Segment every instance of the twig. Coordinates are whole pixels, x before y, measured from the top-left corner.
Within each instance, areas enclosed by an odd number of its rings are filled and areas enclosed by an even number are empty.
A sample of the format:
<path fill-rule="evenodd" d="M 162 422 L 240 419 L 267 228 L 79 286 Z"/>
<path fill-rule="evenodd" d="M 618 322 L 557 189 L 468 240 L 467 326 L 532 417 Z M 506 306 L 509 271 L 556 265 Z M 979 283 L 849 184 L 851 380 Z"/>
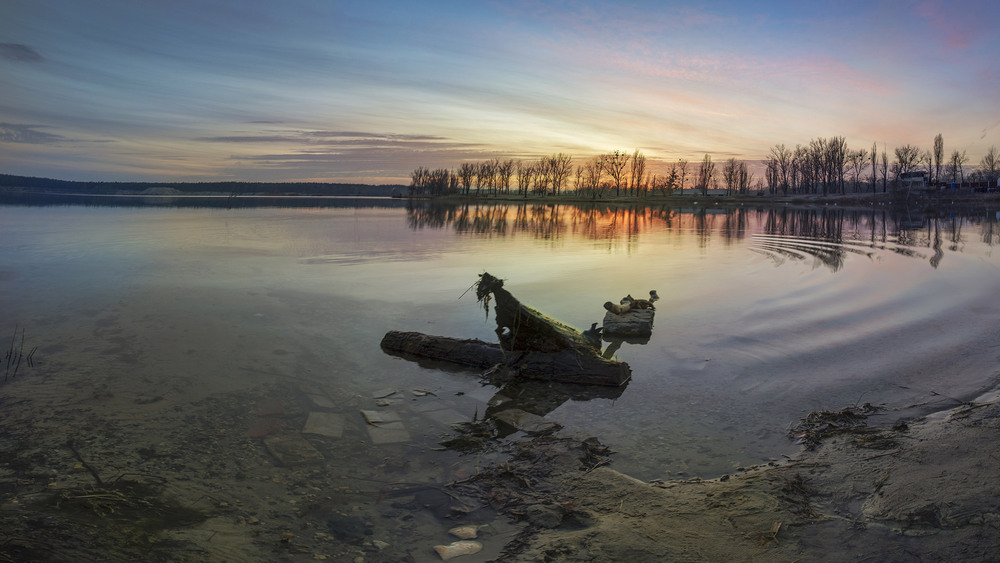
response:
<path fill-rule="evenodd" d="M 477 286 L 479 282 L 478 281 L 473 283 L 470 287 L 463 292 L 458 299 L 460 299 L 465 296 L 464 295 Z"/>
<path fill-rule="evenodd" d="M 22 326 L 21 335 L 21 342 L 19 350 L 17 356 L 17 360 L 14 371 L 10 378 L 16 377 L 23 356 L 24 338 L 25 334 L 25 330 Z M 16 328 L 15 330 L 15 339 L 16 337 Z"/>
<path fill-rule="evenodd" d="M 95 469 L 83 459 L 81 455 L 75 447 L 73 439 L 69 439 L 66 444 L 73 454 L 76 459 L 80 462 L 82 466 L 90 472 L 97 482 L 98 486 L 103 486 L 104 483 Z"/>

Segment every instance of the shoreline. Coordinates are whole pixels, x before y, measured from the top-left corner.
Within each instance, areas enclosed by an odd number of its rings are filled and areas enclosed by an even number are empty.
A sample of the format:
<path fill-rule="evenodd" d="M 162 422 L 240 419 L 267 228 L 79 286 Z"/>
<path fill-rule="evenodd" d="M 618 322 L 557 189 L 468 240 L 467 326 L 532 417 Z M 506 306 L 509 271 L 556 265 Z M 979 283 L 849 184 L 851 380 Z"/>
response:
<path fill-rule="evenodd" d="M 805 449 L 789 459 L 721 478 L 643 482 L 603 465 L 596 438 L 571 434 L 536 438 L 522 447 L 509 463 L 484 473 L 480 483 L 491 499 L 506 498 L 505 513 L 527 523 L 527 527 L 508 547 L 507 561 L 556 561 L 577 562 L 603 560 L 766 561 L 915 560 L 929 556 L 937 560 L 992 560 L 1000 556 L 1000 511 L 993 500 L 1000 494 L 1000 466 L 997 462 L 1000 424 L 1000 387 L 994 387 L 973 401 L 887 428 L 864 424 L 831 430 L 813 450 Z M 461 491 L 473 494 L 477 488 L 465 486 Z"/>
<path fill-rule="evenodd" d="M 120 190 L 113 193 L 94 193 L 45 190 L 11 187 L 0 187 L 0 196 L 15 197 L 59 197 L 145 199 L 224 199 L 233 201 L 261 199 L 316 200 L 371 199 L 448 204 L 505 204 L 518 203 L 542 205 L 563 204 L 567 205 L 656 206 L 738 207 L 747 205 L 764 207 L 773 206 L 816 207 L 833 205 L 848 208 L 869 208 L 889 205 L 910 208 L 923 206 L 929 208 L 960 206 L 1000 206 L 1000 192 L 978 193 L 964 191 L 918 192 L 908 194 L 897 191 L 871 193 L 823 194 L 701 194 L 693 193 L 662 195 L 593 197 L 574 194 L 549 196 L 493 195 L 459 195 L 431 196 L 427 195 L 313 194 L 298 192 L 223 193 L 210 191 L 188 192 L 173 189 L 136 191 Z"/>

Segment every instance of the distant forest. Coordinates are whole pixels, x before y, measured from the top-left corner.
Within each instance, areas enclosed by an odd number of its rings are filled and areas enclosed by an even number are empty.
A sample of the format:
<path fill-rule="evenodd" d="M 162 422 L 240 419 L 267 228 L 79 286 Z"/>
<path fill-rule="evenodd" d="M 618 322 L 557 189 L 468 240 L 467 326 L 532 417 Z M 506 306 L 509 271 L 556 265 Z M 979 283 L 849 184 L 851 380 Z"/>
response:
<path fill-rule="evenodd" d="M 370 185 L 366 184 L 295 182 L 91 182 L 71 181 L 0 174 L 0 190 L 11 191 L 15 190 L 63 193 L 106 195 L 154 193 L 158 195 L 168 195 L 171 189 L 183 195 L 206 194 L 231 196 L 238 195 L 291 195 L 314 196 L 388 196 L 407 193 L 408 187 L 401 185 Z"/>

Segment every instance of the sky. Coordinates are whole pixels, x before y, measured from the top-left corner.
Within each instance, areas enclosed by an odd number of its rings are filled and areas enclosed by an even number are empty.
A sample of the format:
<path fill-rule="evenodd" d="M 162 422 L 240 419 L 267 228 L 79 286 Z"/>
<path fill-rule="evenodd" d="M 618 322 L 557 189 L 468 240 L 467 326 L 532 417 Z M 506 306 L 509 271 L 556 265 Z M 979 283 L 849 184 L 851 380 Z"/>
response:
<path fill-rule="evenodd" d="M 907 143 L 931 150 L 935 134 L 942 134 L 946 155 L 958 149 L 975 165 L 991 145 L 1000 145 L 1000 3 L 995 0 L 723 2 L 533 1 L 217 0 L 4 0 L 0 5 L 0 173 L 74 180 L 139 181 L 309 181 L 405 183 L 416 166 L 457 168 L 462 162 L 502 158 L 531 159 L 563 151 L 579 162 L 603 152 L 641 150 L 652 165 L 684 159 L 761 159 L 777 143 L 792 147 L 819 137 L 844 136 L 850 148 L 894 148 Z"/>

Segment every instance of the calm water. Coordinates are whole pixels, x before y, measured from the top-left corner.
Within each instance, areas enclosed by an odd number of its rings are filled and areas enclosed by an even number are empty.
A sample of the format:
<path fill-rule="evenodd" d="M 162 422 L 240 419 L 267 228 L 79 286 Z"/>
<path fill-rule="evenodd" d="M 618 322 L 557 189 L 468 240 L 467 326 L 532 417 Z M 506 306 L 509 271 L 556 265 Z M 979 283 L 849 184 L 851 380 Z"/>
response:
<path fill-rule="evenodd" d="M 29 346 L 38 346 L 35 366 L 1 389 L 21 406 L 58 420 L 69 433 L 95 439 L 108 424 L 123 424 L 163 448 L 185 448 L 169 424 L 190 425 L 192 420 L 163 418 L 193 405 L 243 392 L 265 397 L 270 389 L 290 389 L 346 416 L 343 448 L 374 447 L 359 413 L 385 390 L 401 390 L 394 406 L 410 438 L 401 447 L 445 473 L 457 461 L 433 449 L 450 432 L 448 423 L 480 415 L 497 389 L 482 385 L 475 374 L 426 368 L 382 353 L 378 344 L 385 331 L 396 329 L 495 341 L 493 324 L 467 290 L 484 270 L 507 280 L 506 287 L 525 303 L 582 329 L 602 320 L 604 301 L 659 291 L 654 333 L 647 343 L 623 344 L 616 356 L 632 365 L 633 380 L 616 394 L 567 394 L 535 387 L 517 392 L 545 398 L 538 411 L 567 428 L 592 433 L 617 452 L 613 467 L 644 480 L 682 475 L 713 477 L 793 452 L 786 428 L 810 411 L 868 402 L 887 406 L 884 421 L 951 406 L 995 384 L 1000 353 L 1000 263 L 994 211 L 935 218 L 887 211 L 598 209 L 540 206 L 405 207 L 395 202 L 366 202 L 359 206 L 316 208 L 246 208 L 30 206 L 0 206 L 0 290 L 4 331 L 26 326 Z M 243 422 L 227 430 L 236 434 L 248 430 Z"/>

